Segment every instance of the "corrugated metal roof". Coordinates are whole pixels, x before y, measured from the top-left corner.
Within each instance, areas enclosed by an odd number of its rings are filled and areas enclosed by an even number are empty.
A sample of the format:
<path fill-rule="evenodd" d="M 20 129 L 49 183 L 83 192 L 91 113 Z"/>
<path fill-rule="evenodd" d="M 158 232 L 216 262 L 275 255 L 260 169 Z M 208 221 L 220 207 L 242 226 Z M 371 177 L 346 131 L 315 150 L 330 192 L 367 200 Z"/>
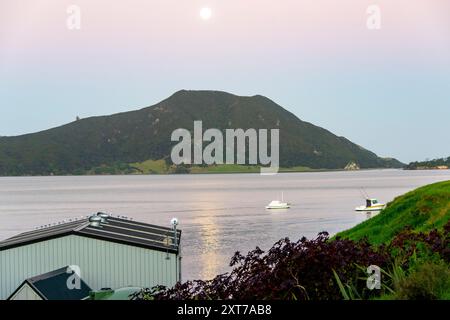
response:
<path fill-rule="evenodd" d="M 88 218 L 70 222 L 58 224 L 49 227 L 26 232 L 20 234 L 0 242 L 0 251 L 15 247 L 60 237 L 72 234 L 125 244 L 143 247 L 158 250 L 178 253 L 181 235 L 181 231 L 177 229 L 177 243 L 175 243 L 175 235 L 173 229 L 114 217 L 108 217 L 105 222 L 100 222 L 100 225 L 96 227 L 90 225 Z"/>

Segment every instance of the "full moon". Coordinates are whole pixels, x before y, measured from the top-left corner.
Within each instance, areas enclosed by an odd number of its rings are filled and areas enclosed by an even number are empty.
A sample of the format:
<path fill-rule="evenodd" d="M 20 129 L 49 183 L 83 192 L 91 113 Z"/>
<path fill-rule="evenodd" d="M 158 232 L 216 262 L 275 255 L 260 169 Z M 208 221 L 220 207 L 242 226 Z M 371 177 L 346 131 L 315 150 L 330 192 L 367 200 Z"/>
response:
<path fill-rule="evenodd" d="M 212 12 L 210 8 L 205 7 L 200 10 L 200 17 L 204 20 L 209 20 L 211 18 L 212 14 Z"/>

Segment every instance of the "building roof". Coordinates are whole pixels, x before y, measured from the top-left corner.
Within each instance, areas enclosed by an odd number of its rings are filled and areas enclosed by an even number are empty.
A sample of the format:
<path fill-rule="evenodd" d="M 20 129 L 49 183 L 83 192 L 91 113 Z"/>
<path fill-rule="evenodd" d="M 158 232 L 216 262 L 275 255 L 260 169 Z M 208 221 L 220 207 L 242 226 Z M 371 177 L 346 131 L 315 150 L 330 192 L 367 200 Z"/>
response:
<path fill-rule="evenodd" d="M 26 284 L 30 286 L 43 300 L 81 300 L 89 296 L 91 289 L 81 278 L 80 280 L 80 288 L 69 289 L 67 283 L 70 277 L 75 273 L 68 266 L 47 273 L 32 277 L 27 279 L 17 288 L 15 292 L 10 295 L 10 298 L 14 296 L 18 290 Z"/>
<path fill-rule="evenodd" d="M 22 233 L 0 242 L 0 251 L 16 247 L 70 235 L 76 235 L 140 247 L 174 253 L 178 253 L 181 235 L 181 230 L 177 230 L 176 244 L 175 241 L 175 234 L 172 228 L 158 226 L 130 220 L 109 216 L 96 226 L 93 226 L 88 218 L 70 222 L 57 224 L 52 226 Z"/>

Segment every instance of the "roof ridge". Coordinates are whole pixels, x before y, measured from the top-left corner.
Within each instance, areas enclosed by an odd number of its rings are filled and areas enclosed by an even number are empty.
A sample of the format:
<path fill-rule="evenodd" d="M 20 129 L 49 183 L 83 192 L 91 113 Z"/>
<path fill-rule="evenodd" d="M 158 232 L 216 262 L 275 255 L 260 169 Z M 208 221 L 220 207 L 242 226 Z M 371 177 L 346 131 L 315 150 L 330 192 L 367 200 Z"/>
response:
<path fill-rule="evenodd" d="M 25 232 L 13 237 L 0 242 L 0 251 L 6 250 L 17 247 L 62 237 L 73 235 L 118 243 L 133 246 L 162 251 L 167 252 L 178 253 L 181 239 L 181 230 L 177 229 L 175 234 L 173 228 L 164 227 L 137 221 L 111 217 L 109 216 L 102 221 L 98 221 L 96 226 L 92 225 L 89 219 L 78 220 L 65 223 L 46 228 Z"/>
<path fill-rule="evenodd" d="M 47 231 L 52 230 L 56 230 L 62 227 L 68 226 L 72 224 L 79 225 L 83 221 L 88 221 L 87 217 L 86 219 L 82 219 L 51 225 L 49 227 L 35 228 L 35 229 L 22 232 L 13 236 L 0 241 L 0 244 L 7 241 L 12 240 L 14 240 L 23 236 L 28 235 L 34 233 Z"/>
<path fill-rule="evenodd" d="M 67 273 L 67 269 L 71 266 L 67 266 L 47 272 L 42 274 L 30 277 L 26 279 L 28 281 L 35 282 L 43 280 L 45 280 L 59 274 Z"/>

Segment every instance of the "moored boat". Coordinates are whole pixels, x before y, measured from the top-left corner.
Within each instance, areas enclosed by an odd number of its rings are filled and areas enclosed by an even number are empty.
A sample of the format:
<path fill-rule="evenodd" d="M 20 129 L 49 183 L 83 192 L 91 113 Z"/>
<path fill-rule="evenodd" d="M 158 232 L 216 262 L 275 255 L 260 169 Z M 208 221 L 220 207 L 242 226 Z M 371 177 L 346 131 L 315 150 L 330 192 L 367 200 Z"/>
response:
<path fill-rule="evenodd" d="M 356 211 L 379 211 L 383 210 L 386 206 L 386 204 L 380 203 L 379 203 L 377 199 L 371 198 L 373 199 L 366 199 L 366 205 L 356 207 L 355 210 Z"/>
<path fill-rule="evenodd" d="M 266 209 L 289 209 L 290 207 L 290 205 L 288 203 L 277 200 L 272 200 L 266 207 Z"/>

